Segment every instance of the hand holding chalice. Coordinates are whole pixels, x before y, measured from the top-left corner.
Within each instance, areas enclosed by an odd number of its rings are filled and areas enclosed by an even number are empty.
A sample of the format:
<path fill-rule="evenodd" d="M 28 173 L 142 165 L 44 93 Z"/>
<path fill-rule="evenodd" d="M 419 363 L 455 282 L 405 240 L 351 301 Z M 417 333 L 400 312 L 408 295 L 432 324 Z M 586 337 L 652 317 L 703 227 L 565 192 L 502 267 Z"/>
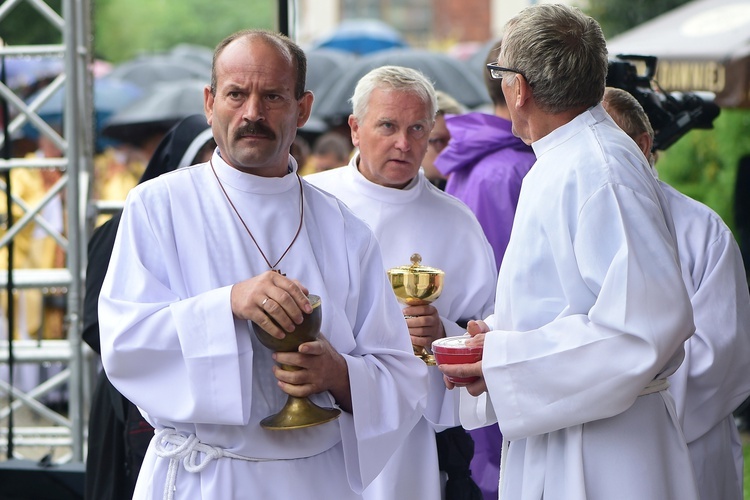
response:
<path fill-rule="evenodd" d="M 421 256 L 416 253 L 411 256 L 411 265 L 392 268 L 387 271 L 394 292 L 399 302 L 411 306 L 428 304 L 437 299 L 442 291 L 444 274 L 442 270 L 421 265 Z M 428 365 L 432 366 L 436 364 L 434 356 L 428 352 L 425 347 L 413 346 L 414 353 Z"/>
<path fill-rule="evenodd" d="M 289 395 L 286 403 L 281 411 L 262 420 L 260 425 L 266 429 L 275 430 L 293 429 L 308 427 L 324 423 L 338 418 L 341 410 L 333 408 L 322 408 L 313 403 L 309 398 L 296 397 Z M 312 312 L 304 315 L 302 323 L 296 326 L 293 332 L 287 332 L 283 340 L 272 336 L 253 321 L 252 325 L 255 335 L 264 346 L 275 352 L 296 352 L 301 344 L 314 341 L 319 337 L 322 319 L 321 297 L 314 295 L 308 295 L 312 308 Z M 282 369 L 292 371 L 300 368 L 294 366 L 281 364 Z"/>

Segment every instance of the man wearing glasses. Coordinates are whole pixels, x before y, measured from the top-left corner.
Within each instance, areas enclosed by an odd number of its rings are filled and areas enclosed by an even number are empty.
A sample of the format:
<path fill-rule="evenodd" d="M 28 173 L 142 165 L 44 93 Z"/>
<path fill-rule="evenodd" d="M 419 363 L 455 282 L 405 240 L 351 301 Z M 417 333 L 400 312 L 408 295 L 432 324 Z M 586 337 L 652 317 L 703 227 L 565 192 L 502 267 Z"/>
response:
<path fill-rule="evenodd" d="M 481 377 L 461 390 L 461 411 L 464 427 L 475 427 L 497 421 L 504 436 L 499 498 L 546 500 L 590 499 L 693 500 L 698 498 L 690 460 L 666 378 L 675 371 L 684 357 L 683 344 L 694 331 L 691 305 L 682 280 L 668 204 L 644 156 L 635 143 L 616 125 L 601 106 L 608 65 L 606 43 L 598 22 L 565 5 L 541 4 L 525 9 L 507 24 L 498 61 L 489 69 L 494 77 L 501 79 L 515 134 L 533 147 L 537 161 L 524 180 L 511 237 L 498 278 L 495 313 L 487 322 L 469 322 L 475 344 L 485 346 L 481 363 L 440 366 L 446 375 Z"/>

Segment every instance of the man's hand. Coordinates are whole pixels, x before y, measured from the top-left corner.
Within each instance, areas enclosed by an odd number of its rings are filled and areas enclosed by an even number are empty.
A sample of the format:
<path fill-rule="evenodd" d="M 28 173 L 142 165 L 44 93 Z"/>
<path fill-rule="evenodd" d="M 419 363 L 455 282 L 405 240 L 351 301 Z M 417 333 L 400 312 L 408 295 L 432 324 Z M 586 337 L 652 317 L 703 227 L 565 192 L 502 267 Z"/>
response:
<path fill-rule="evenodd" d="M 277 352 L 273 354 L 274 360 L 279 364 L 295 366 L 295 371 L 285 370 L 278 366 L 274 366 L 274 374 L 278 380 L 280 389 L 290 395 L 298 397 L 306 397 L 310 395 L 328 391 L 332 394 L 341 408 L 348 412 L 352 412 L 351 391 L 346 360 L 330 343 L 321 333 L 317 340 L 300 345 L 298 352 Z"/>
<path fill-rule="evenodd" d="M 237 318 L 253 321 L 271 335 L 280 339 L 284 338 L 286 332 L 292 332 L 297 324 L 302 324 L 303 314 L 312 312 L 312 308 L 307 297 L 308 290 L 298 282 L 273 271 L 268 271 L 262 274 L 235 284 L 231 291 L 231 301 L 232 311 Z"/>
<path fill-rule="evenodd" d="M 488 326 L 484 321 L 480 320 L 470 320 L 467 324 L 467 332 L 473 337 L 477 335 L 489 332 L 490 330 Z M 469 345 L 474 345 L 470 343 Z"/>
<path fill-rule="evenodd" d="M 430 304 L 420 305 L 408 306 L 403 309 L 403 313 L 405 317 L 413 345 L 423 347 L 429 350 L 433 341 L 445 337 L 445 331 L 437 309 Z"/>
<path fill-rule="evenodd" d="M 468 393 L 475 397 L 487 391 L 487 387 L 484 378 L 482 370 L 482 360 L 473 363 L 465 364 L 442 364 L 438 367 L 444 375 L 444 380 L 447 388 L 452 389 L 456 387 L 466 387 Z M 489 331 L 488 327 L 482 320 L 470 320 L 467 325 L 467 331 L 473 337 L 466 342 L 466 346 L 479 347 L 483 348 L 484 344 L 485 333 Z M 479 377 L 476 381 L 465 384 L 458 384 L 451 382 L 450 378 L 472 378 Z"/>

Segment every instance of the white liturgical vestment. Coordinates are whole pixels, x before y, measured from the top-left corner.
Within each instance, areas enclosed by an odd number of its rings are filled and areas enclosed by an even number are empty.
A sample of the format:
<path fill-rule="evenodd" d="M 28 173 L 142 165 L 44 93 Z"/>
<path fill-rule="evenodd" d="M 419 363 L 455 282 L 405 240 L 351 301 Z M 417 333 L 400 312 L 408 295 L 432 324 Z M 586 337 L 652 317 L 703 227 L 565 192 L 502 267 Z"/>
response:
<path fill-rule="evenodd" d="M 372 228 L 380 244 L 385 269 L 410 265 L 411 254 L 418 253 L 422 258 L 421 265 L 441 269 L 445 272 L 442 294 L 431 304 L 438 310 L 447 336 L 461 335 L 467 331 L 456 323 L 485 317 L 493 311 L 496 271 L 493 251 L 473 213 L 458 199 L 441 191 L 427 180 L 422 171 L 403 189 L 390 188 L 371 182 L 360 173 L 357 167 L 360 154 L 356 154 L 347 166 L 305 176 L 308 181 L 339 198 Z M 440 481 L 435 432 L 460 425 L 458 414 L 459 391 L 448 391 L 438 367 L 430 367 L 430 390 L 425 418 L 420 421 L 380 475 L 365 491 L 364 498 L 371 500 L 405 499 L 416 500 L 440 499 Z"/>
<path fill-rule="evenodd" d="M 287 400 L 272 372 L 272 353 L 258 342 L 248 321 L 236 319 L 231 310 L 230 293 L 233 284 L 268 271 L 268 266 L 219 187 L 209 162 L 166 174 L 132 189 L 127 199 L 99 304 L 103 364 L 113 385 L 140 408 L 157 433 L 149 448 L 137 483 L 135 499 L 162 498 L 166 484 L 174 482 L 174 499 L 321 498 L 360 498 L 361 490 L 374 479 L 425 411 L 428 373 L 423 362 L 414 356 L 400 307 L 383 272 L 379 246 L 370 229 L 335 198 L 301 181 L 304 192 L 304 222 L 300 234 L 277 268 L 321 297 L 322 332 L 346 361 L 350 380 L 353 414 L 345 412 L 335 421 L 303 429 L 276 431 L 261 429 L 260 420 L 278 411 Z M 296 233 L 300 219 L 300 188 L 294 160 L 290 157 L 291 174 L 278 178 L 259 177 L 231 168 L 215 152 L 211 161 L 225 189 L 259 245 L 272 262 L 282 255 Z M 175 441 L 157 442 L 162 429 L 174 429 L 188 444 L 194 435 L 200 442 L 198 452 L 179 461 L 167 458 L 176 451 Z M 328 392 L 311 397 L 322 406 L 336 405 Z M 209 448 L 244 458 L 211 457 Z"/>
<path fill-rule="evenodd" d="M 750 371 L 747 364 L 750 359 L 750 296 L 743 263 L 739 248 L 730 230 L 717 214 L 708 207 L 684 195 L 665 183 L 660 183 L 665 193 L 673 216 L 684 280 L 692 302 L 696 332 L 685 344 L 685 358 L 676 373 L 669 377 L 670 387 L 690 451 L 701 499 L 743 500 L 743 464 L 741 439 L 732 413 L 750 394 Z"/>
<path fill-rule="evenodd" d="M 489 392 L 476 399 L 462 389 L 461 418 L 465 426 L 476 427 L 496 420 L 510 447 L 502 458 L 500 496 L 502 500 L 600 500 L 604 499 L 683 500 L 698 498 L 687 447 L 665 379 L 675 371 L 683 356 L 683 344 L 694 331 L 691 306 L 681 275 L 668 205 L 645 158 L 632 140 L 619 129 L 599 104 L 532 144 L 538 160 L 524 179 L 510 241 L 499 273 L 493 329 L 486 335 L 482 367 Z"/>

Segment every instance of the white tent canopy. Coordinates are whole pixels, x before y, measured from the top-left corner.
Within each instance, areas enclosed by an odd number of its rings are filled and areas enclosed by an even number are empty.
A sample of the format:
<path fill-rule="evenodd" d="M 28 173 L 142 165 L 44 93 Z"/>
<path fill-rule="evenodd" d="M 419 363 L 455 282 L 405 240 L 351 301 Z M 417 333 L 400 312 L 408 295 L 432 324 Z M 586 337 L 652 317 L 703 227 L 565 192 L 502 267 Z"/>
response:
<path fill-rule="evenodd" d="M 665 91 L 708 91 L 716 94 L 716 103 L 722 107 L 750 107 L 750 0 L 696 0 L 668 12 L 611 39 L 608 44 L 610 56 L 625 55 L 657 56 L 658 60 L 656 80 Z"/>

